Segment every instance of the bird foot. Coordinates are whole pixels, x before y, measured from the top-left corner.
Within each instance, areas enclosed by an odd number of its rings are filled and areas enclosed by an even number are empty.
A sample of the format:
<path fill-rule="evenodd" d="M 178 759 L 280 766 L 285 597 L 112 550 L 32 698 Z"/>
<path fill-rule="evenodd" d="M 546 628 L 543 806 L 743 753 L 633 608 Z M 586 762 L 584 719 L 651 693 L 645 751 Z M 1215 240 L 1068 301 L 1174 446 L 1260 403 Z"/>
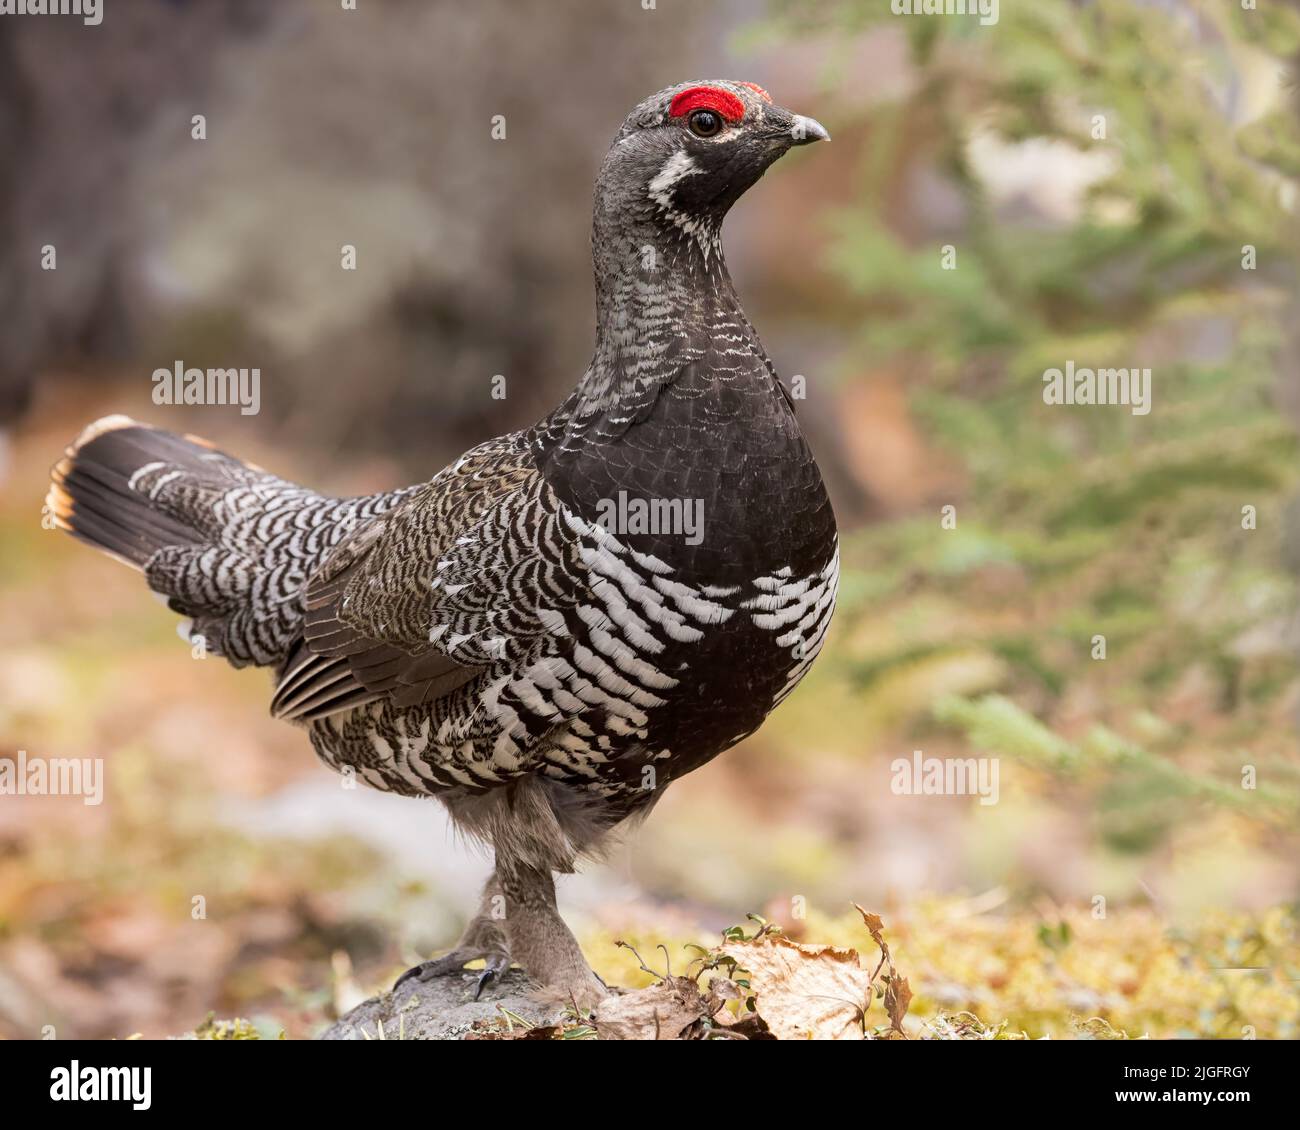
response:
<path fill-rule="evenodd" d="M 473 974 L 477 979 L 473 1000 L 478 1000 L 483 991 L 495 980 L 503 976 L 510 966 L 511 960 L 508 953 L 498 950 L 479 952 L 462 949 L 456 949 L 441 957 L 426 961 L 405 971 L 392 986 L 395 993 L 407 981 L 426 982 L 438 977 L 464 973 Z M 470 961 L 482 958 L 486 967 L 482 970 L 465 970 L 464 966 Z"/>

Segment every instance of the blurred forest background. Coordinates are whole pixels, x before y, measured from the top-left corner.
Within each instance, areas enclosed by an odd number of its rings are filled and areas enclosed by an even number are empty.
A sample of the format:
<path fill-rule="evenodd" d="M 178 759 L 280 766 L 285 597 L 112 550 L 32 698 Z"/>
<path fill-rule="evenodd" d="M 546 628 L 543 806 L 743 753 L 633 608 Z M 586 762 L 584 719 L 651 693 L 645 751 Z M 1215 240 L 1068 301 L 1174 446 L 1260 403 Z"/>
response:
<path fill-rule="evenodd" d="M 345 495 L 425 478 L 477 440 L 535 421 L 579 376 L 591 351 L 590 185 L 625 111 L 651 91 L 686 78 L 741 77 L 828 125 L 835 142 L 788 157 L 737 207 L 724 235 L 732 274 L 780 372 L 807 378 L 802 415 L 844 528 L 845 577 L 832 641 L 808 680 L 755 737 L 679 784 L 611 862 L 563 883 L 561 902 L 608 981 L 644 982 L 615 937 L 673 954 L 758 911 L 797 937 L 862 945 L 850 899 L 879 910 L 916 996 L 909 1025 L 961 1010 L 1027 1034 L 1300 1036 L 1297 572 L 1300 568 L 1300 6 L 1292 0 L 1002 0 L 999 20 L 891 15 L 888 0 L 435 2 L 303 0 L 115 0 L 98 28 L 53 18 L 0 19 L 0 757 L 103 757 L 107 799 L 0 797 L 0 1037 L 163 1035 L 195 1026 L 209 1009 L 302 1037 L 456 934 L 488 863 L 451 837 L 439 806 L 341 788 L 298 732 L 267 718 L 268 677 L 195 660 L 134 574 L 41 526 L 46 469 L 86 420 L 115 411 L 202 435 L 281 474 Z M 192 366 L 259 366 L 263 410 L 154 406 L 150 373 L 179 359 Z M 1152 411 L 1044 405 L 1041 375 L 1066 363 L 1152 368 Z M 890 762 L 912 754 L 999 757 L 1000 801 L 893 795 Z M 358 247 L 358 271 L 339 271 L 341 244 Z M 57 246 L 58 270 L 41 271 L 42 245 Z"/>

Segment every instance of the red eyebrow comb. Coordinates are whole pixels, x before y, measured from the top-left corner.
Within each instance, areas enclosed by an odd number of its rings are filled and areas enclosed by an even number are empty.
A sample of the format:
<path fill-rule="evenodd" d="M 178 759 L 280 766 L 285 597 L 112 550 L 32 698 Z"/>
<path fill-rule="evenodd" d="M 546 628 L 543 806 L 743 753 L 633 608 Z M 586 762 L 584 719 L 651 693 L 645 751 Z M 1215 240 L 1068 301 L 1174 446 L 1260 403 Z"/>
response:
<path fill-rule="evenodd" d="M 769 93 L 763 88 L 754 83 L 747 82 L 738 83 L 752 90 L 760 96 L 765 103 L 772 104 L 772 99 Z"/>
<path fill-rule="evenodd" d="M 706 86 L 696 86 L 679 92 L 673 99 L 670 106 L 670 116 L 675 118 L 683 116 L 697 109 L 709 109 L 719 114 L 727 121 L 733 123 L 738 122 L 744 116 L 744 105 L 740 98 L 728 91 L 719 88 Z"/>

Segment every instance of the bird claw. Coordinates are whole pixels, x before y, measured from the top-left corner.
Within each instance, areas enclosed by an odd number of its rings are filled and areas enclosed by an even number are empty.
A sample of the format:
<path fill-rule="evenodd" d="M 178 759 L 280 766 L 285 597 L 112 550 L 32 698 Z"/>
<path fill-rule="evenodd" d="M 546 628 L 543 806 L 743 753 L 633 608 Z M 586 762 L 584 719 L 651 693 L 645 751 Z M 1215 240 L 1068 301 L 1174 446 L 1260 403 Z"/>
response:
<path fill-rule="evenodd" d="M 480 958 L 486 960 L 486 966 L 482 971 L 478 971 L 474 999 L 478 1000 L 482 992 L 496 979 L 504 975 L 510 964 L 509 955 L 499 953 L 470 953 L 454 951 L 442 957 L 423 962 L 405 971 L 395 982 L 392 991 L 396 992 L 407 981 L 427 982 L 437 977 L 470 972 L 463 968 L 467 962 Z"/>
<path fill-rule="evenodd" d="M 423 962 L 405 971 L 393 985 L 394 992 L 406 982 L 411 980 L 426 982 L 434 978 L 460 972 L 467 961 L 472 960 L 472 955 L 463 955 L 454 952 L 443 957 Z"/>
<path fill-rule="evenodd" d="M 410 968 L 400 975 L 393 985 L 392 991 L 395 992 L 406 982 L 413 979 L 422 981 L 426 979 L 424 971 L 426 966 L 432 963 L 426 962 Z"/>
<path fill-rule="evenodd" d="M 510 965 L 510 957 L 506 954 L 497 953 L 485 955 L 485 967 L 478 978 L 473 999 L 477 1001 L 484 989 L 488 987 L 492 982 L 503 977 Z"/>

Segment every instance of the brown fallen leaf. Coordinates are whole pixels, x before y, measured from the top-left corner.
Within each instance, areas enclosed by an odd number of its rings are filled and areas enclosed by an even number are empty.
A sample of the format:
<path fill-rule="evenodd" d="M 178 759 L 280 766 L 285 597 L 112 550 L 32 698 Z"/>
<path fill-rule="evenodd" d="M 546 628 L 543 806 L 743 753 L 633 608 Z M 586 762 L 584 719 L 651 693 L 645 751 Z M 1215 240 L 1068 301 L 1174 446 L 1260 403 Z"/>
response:
<path fill-rule="evenodd" d="M 516 1026 L 509 1028 L 501 1028 L 496 1020 L 488 1021 L 481 1020 L 475 1022 L 470 1031 L 463 1036 L 464 1041 L 533 1040 L 554 1040 L 560 1038 L 561 1030 L 560 1026 L 548 1025 Z"/>
<path fill-rule="evenodd" d="M 884 1005 L 891 1022 L 893 1038 L 906 1038 L 901 1025 L 912 999 L 912 993 L 907 979 L 898 974 L 888 945 L 883 936 L 884 923 L 881 917 L 854 903 L 855 908 L 859 911 L 869 932 L 881 951 L 881 959 L 871 976 L 872 984 L 881 972 L 882 967 L 888 966 L 884 978 Z"/>
<path fill-rule="evenodd" d="M 695 981 L 686 977 L 669 977 L 647 988 L 608 997 L 600 1001 L 592 1013 L 591 1021 L 601 1040 L 672 1040 L 694 1038 L 696 1027 L 708 1014 L 708 1006 Z"/>
<path fill-rule="evenodd" d="M 864 1020 L 871 998 L 871 977 L 860 965 L 858 952 L 841 947 L 795 943 L 781 936 L 768 934 L 754 939 L 724 943 L 716 952 L 731 958 L 746 971 L 754 999 L 755 1011 L 777 1039 L 865 1039 Z"/>
<path fill-rule="evenodd" d="M 746 994 L 743 989 L 733 981 L 725 977 L 717 976 L 710 979 L 707 1001 L 708 1010 L 711 1015 L 718 1013 L 729 1001 L 744 1001 Z"/>
<path fill-rule="evenodd" d="M 906 1014 L 912 998 L 912 994 L 907 978 L 895 974 L 891 974 L 886 985 L 884 996 L 884 1006 L 890 1018 L 892 1027 L 898 1033 L 902 1033 L 902 1021 Z"/>
<path fill-rule="evenodd" d="M 726 1025 L 726 1030 L 735 1036 L 742 1036 L 747 1040 L 776 1040 L 777 1036 L 773 1034 L 761 1017 L 753 1013 L 746 1013 L 740 1018 Z"/>

